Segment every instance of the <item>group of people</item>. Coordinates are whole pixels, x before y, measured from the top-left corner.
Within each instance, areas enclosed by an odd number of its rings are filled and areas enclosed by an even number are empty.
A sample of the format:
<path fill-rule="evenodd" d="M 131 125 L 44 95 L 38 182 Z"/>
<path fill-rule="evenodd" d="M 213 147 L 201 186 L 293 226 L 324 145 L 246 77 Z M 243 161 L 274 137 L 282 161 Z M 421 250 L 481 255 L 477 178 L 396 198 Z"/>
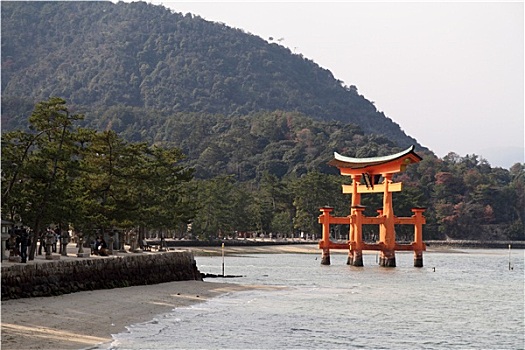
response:
<path fill-rule="evenodd" d="M 46 253 L 46 241 L 48 235 L 50 238 L 51 253 L 56 253 L 57 251 L 57 244 L 60 240 L 61 237 L 59 228 L 52 230 L 51 228 L 47 228 L 45 231 L 41 231 L 39 237 L 40 244 L 39 245 L 38 251 L 38 255 L 42 255 L 42 250 Z"/>
<path fill-rule="evenodd" d="M 22 264 L 27 262 L 27 250 L 31 243 L 31 238 L 29 232 L 25 229 L 21 227 L 16 227 L 15 225 L 14 229 L 11 229 L 9 233 L 13 239 L 8 239 L 6 242 L 6 248 L 13 251 L 15 255 L 20 256 Z"/>
<path fill-rule="evenodd" d="M 6 249 L 11 250 L 13 256 L 20 256 L 22 264 L 27 262 L 28 250 L 31 246 L 32 239 L 36 239 L 39 244 L 38 249 L 34 252 L 41 256 L 43 253 L 47 253 L 47 248 L 52 253 L 56 253 L 58 249 L 57 247 L 59 242 L 61 242 L 60 251 L 61 253 L 69 241 L 69 233 L 66 231 L 62 231 L 58 228 L 54 229 L 48 228 L 44 230 L 40 231 L 38 235 L 34 235 L 33 231 L 27 228 L 20 226 L 16 226 L 8 231 L 11 237 L 11 238 L 6 241 Z"/>
<path fill-rule="evenodd" d="M 31 238 L 33 235 L 25 228 L 15 226 L 13 229 L 9 230 L 12 239 L 8 239 L 6 243 L 6 249 L 12 250 L 15 255 L 20 257 L 22 263 L 26 263 L 27 259 L 28 249 L 31 245 Z M 42 255 L 42 248 L 46 252 L 46 245 L 49 244 L 50 251 L 57 252 L 57 242 L 60 242 L 61 237 L 59 229 L 53 230 L 51 228 L 47 228 L 47 230 L 42 231 L 37 238 L 40 243 L 38 249 L 38 255 Z M 109 256 L 108 246 L 102 235 L 99 235 L 92 245 L 92 254 L 102 256 Z"/>

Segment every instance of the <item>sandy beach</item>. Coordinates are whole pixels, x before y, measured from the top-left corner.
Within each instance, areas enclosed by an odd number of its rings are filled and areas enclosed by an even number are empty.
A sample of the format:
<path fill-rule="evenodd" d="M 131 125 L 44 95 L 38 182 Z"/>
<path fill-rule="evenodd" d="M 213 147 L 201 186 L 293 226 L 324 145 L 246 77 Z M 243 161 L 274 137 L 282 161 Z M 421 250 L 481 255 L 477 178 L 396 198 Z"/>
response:
<path fill-rule="evenodd" d="M 184 281 L 153 285 L 73 293 L 55 297 L 18 299 L 2 302 L 1 317 L 2 321 L 1 350 L 52 349 L 85 349 L 100 343 L 106 343 L 112 340 L 111 335 L 126 330 L 126 326 L 151 320 L 157 315 L 169 312 L 175 308 L 191 305 L 226 293 L 250 289 L 255 287 L 232 284 L 195 281 Z"/>
<path fill-rule="evenodd" d="M 182 307 L 201 302 L 222 294 L 256 288 L 268 288 L 259 286 L 244 286 L 235 284 L 221 283 L 217 280 L 213 282 L 191 281 L 174 282 L 152 285 L 81 292 L 52 297 L 30 298 L 2 301 L 1 306 L 1 350 L 22 350 L 37 349 L 41 350 L 82 349 L 89 348 L 97 344 L 110 342 L 113 334 L 125 331 L 127 326 L 137 323 L 150 321 L 158 315 L 169 312 L 177 307 Z M 284 253 L 312 253 L 316 251 L 315 246 L 293 246 L 225 247 L 225 254 Z M 213 255 L 222 254 L 221 247 L 187 247 L 197 255 Z M 77 259 L 72 249 L 67 259 Z M 4 260 L 5 265 L 12 264 Z M 36 260 L 29 263 L 40 263 Z"/>

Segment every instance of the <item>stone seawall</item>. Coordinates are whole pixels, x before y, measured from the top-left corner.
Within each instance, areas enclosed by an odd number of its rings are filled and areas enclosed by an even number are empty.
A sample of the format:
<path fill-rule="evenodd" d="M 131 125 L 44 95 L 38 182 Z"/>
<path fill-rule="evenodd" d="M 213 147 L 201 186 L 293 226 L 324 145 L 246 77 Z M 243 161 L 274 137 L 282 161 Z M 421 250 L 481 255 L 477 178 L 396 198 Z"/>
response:
<path fill-rule="evenodd" d="M 151 254 L 132 254 L 93 259 L 61 260 L 35 264 L 19 264 L 1 267 L 1 299 L 4 300 L 30 297 L 51 296 L 89 290 L 104 289 L 189 280 L 202 280 L 192 253 L 188 251 L 177 251 Z"/>

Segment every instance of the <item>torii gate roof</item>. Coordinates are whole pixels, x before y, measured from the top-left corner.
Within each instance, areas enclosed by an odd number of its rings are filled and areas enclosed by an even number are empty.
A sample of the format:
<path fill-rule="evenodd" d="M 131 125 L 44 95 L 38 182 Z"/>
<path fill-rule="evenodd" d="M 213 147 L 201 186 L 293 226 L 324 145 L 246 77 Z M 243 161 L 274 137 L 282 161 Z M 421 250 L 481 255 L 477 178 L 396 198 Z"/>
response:
<path fill-rule="evenodd" d="M 391 155 L 379 157 L 359 158 L 346 157 L 334 152 L 334 159 L 327 164 L 341 168 L 359 169 L 374 168 L 391 163 L 398 163 L 395 161 L 403 161 L 409 164 L 412 163 L 416 163 L 422 160 L 422 158 L 414 152 L 414 145 L 413 145 L 401 152 Z"/>

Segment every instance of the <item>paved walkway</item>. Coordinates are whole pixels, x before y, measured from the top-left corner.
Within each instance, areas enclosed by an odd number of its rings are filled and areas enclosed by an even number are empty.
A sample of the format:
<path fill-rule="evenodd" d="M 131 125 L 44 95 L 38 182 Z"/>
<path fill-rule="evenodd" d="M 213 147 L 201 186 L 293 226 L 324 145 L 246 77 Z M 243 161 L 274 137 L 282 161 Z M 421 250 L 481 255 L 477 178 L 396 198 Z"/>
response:
<path fill-rule="evenodd" d="M 67 256 L 63 256 L 58 253 L 59 250 L 57 246 L 57 253 L 52 253 L 53 257 L 59 256 L 59 260 L 67 260 L 90 259 L 98 259 L 111 258 L 115 256 L 121 255 L 132 254 L 137 254 L 139 253 L 129 253 L 129 246 L 124 247 L 128 253 L 122 253 L 114 250 L 114 256 L 107 256 L 89 255 L 88 257 L 82 258 L 77 256 L 78 250 L 75 243 L 71 243 L 67 245 Z M 44 251 L 42 255 L 35 255 L 35 260 L 27 260 L 27 264 L 37 264 L 46 263 L 58 260 L 46 260 Z M 6 249 L 4 257 L 1 264 L 3 266 L 9 266 L 22 264 L 23 263 L 12 262 L 8 260 L 9 255 L 9 251 Z M 84 247 L 83 249 L 84 253 L 90 253 L 91 249 Z M 147 251 L 139 254 L 148 254 L 156 253 L 156 251 L 151 252 Z"/>

